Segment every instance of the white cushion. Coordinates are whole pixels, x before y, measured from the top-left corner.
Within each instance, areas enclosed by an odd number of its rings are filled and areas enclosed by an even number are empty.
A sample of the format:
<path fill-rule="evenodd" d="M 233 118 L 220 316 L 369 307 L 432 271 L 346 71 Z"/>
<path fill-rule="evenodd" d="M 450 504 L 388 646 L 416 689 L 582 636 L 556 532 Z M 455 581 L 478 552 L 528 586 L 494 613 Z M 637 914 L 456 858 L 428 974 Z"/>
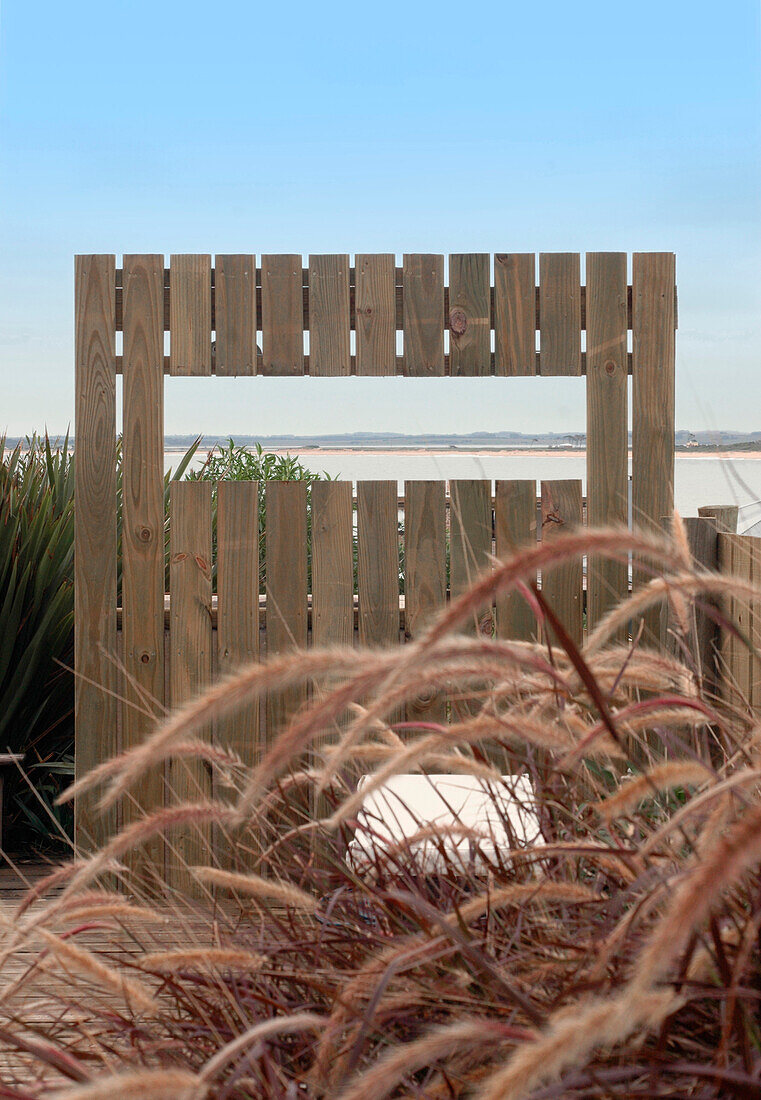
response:
<path fill-rule="evenodd" d="M 461 866 L 469 871 L 484 871 L 490 862 L 499 862 L 499 853 L 544 843 L 536 810 L 533 789 L 527 776 L 503 776 L 501 781 L 491 782 L 471 775 L 433 774 L 400 774 L 392 777 L 380 787 L 369 792 L 358 815 L 358 826 L 348 848 L 347 859 L 356 870 L 366 871 L 386 860 L 391 869 L 395 859 L 408 866 L 412 854 L 416 868 L 426 873 L 442 872 Z M 442 830 L 439 838 L 418 837 L 409 844 L 410 839 L 430 825 Z M 372 776 L 363 776 L 358 785 L 359 791 L 370 782 Z M 474 831 L 475 837 L 457 832 L 458 827 Z"/>

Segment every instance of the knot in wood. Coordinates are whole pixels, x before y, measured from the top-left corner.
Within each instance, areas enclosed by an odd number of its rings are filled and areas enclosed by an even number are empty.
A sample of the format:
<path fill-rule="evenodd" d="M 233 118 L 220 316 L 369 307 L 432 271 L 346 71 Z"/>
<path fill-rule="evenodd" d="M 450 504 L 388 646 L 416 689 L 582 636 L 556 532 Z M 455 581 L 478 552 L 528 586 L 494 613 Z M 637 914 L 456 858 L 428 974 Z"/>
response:
<path fill-rule="evenodd" d="M 616 367 L 616 363 L 612 360 L 607 360 L 604 365 L 604 369 L 606 373 L 610 376 L 614 374 Z"/>
<path fill-rule="evenodd" d="M 148 543 L 151 539 L 152 535 L 150 528 L 144 525 L 139 532 L 139 537 L 140 541 Z"/>
<path fill-rule="evenodd" d="M 468 324 L 466 312 L 460 308 L 455 308 L 450 311 L 450 330 L 456 335 L 461 335 L 465 333 Z"/>
<path fill-rule="evenodd" d="M 151 655 L 148 651 L 143 651 L 140 655 L 140 662 L 144 664 L 148 664 L 151 659 Z"/>

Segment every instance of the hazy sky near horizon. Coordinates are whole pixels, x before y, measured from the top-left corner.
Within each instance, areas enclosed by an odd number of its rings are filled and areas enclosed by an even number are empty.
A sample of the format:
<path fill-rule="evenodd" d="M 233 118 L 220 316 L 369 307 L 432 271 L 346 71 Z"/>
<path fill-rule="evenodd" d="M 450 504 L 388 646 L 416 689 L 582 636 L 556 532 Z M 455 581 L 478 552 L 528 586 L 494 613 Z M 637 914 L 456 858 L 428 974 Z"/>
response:
<path fill-rule="evenodd" d="M 675 250 L 679 296 L 677 427 L 694 429 L 761 429 L 761 15 L 758 0 L 737 0 L 722 7 L 692 0 L 523 4 L 504 3 L 264 4 L 230 0 L 211 5 L 190 0 L 76 0 L 70 4 L 5 0 L 0 17 L 0 432 L 61 431 L 73 422 L 73 256 L 93 252 L 313 252 L 402 252 Z M 195 381 L 173 379 L 165 388 L 168 432 L 471 431 L 475 430 L 568 431 L 585 427 L 583 380 L 301 380 L 258 379 Z"/>

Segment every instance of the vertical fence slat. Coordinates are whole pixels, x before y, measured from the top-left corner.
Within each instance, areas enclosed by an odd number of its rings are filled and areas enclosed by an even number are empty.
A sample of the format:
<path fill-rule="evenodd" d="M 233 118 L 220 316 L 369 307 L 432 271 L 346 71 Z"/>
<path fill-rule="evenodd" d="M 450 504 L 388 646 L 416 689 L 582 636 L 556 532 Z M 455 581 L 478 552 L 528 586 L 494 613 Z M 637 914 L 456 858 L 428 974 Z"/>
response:
<path fill-rule="evenodd" d="M 257 312 L 256 307 L 256 260 L 253 254 L 217 255 L 215 261 L 215 331 L 216 335 L 215 362 L 216 373 L 221 376 L 251 376 L 257 373 L 256 351 Z"/>
<path fill-rule="evenodd" d="M 449 256 L 449 313 L 448 322 L 450 334 L 450 372 L 452 376 L 478 376 L 491 374 L 490 305 L 490 258 L 488 254 L 454 254 Z"/>
<path fill-rule="evenodd" d="M 495 356 L 496 374 L 502 376 L 532 376 L 536 374 L 536 286 L 535 257 L 533 253 L 525 254 L 495 254 L 494 260 L 495 298 Z"/>
<path fill-rule="evenodd" d="M 502 480 L 495 483 L 495 544 L 497 558 L 501 561 L 511 556 L 519 549 L 535 546 L 537 541 L 537 499 L 536 482 L 532 480 Z M 505 639 L 530 641 L 535 639 L 537 631 L 535 615 L 523 596 L 517 590 L 498 594 L 496 601 L 497 636 Z"/>
<path fill-rule="evenodd" d="M 633 415 L 632 440 L 632 512 L 634 526 L 660 532 L 663 517 L 670 517 L 673 511 L 675 377 L 674 287 L 675 283 L 675 256 L 671 253 L 640 253 L 633 256 L 633 368 L 632 393 Z M 660 610 L 656 608 L 645 615 L 645 641 L 658 641 L 660 634 Z M 647 576 L 635 567 L 634 586 L 645 582 Z"/>
<path fill-rule="evenodd" d="M 406 481 L 405 486 L 405 611 L 406 633 L 409 638 L 418 638 L 436 612 L 443 608 L 446 600 L 446 518 L 445 483 L 441 481 Z M 443 694 L 425 692 L 407 702 L 407 720 L 412 721 L 446 722 L 446 701 Z"/>
<path fill-rule="evenodd" d="M 580 557 L 544 571 L 542 577 L 542 593 L 564 626 L 571 639 L 579 646 L 583 639 L 583 563 Z M 580 480 L 554 480 L 542 482 L 541 500 L 542 508 L 542 542 L 552 541 L 582 524 L 582 488 Z"/>
<path fill-rule="evenodd" d="M 352 646 L 354 633 L 353 592 L 353 503 L 351 482 L 320 481 L 311 486 L 312 504 L 312 640 L 314 646 Z"/>
<path fill-rule="evenodd" d="M 122 709 L 122 747 L 126 749 L 141 744 L 154 725 L 144 712 L 147 708 L 159 718 L 164 706 L 164 593 L 165 589 L 164 532 L 163 302 L 164 260 L 162 255 L 124 256 L 123 267 L 124 302 L 123 307 L 124 355 L 122 585 L 125 699 Z M 139 788 L 123 806 L 123 824 L 134 819 L 139 810 L 150 811 L 162 807 L 164 798 L 163 768 L 154 768 L 143 776 Z M 157 836 L 143 845 L 132 861 L 133 870 L 140 873 L 143 867 L 163 868 L 164 839 Z"/>
<path fill-rule="evenodd" d="M 453 480 L 450 484 L 450 591 L 453 599 L 469 588 L 473 583 L 490 565 L 492 550 L 491 482 L 483 480 Z M 480 609 L 477 614 L 482 624 L 488 616 L 487 609 Z M 474 612 L 473 629 L 477 629 L 478 621 Z"/>
<path fill-rule="evenodd" d="M 586 260 L 587 378 L 587 521 L 589 526 L 618 525 L 625 527 L 628 521 L 627 316 L 627 274 L 625 253 L 589 253 Z M 587 622 L 591 630 L 606 612 L 627 596 L 628 589 L 628 569 L 626 563 L 590 557 L 587 573 Z"/>
<path fill-rule="evenodd" d="M 170 700 L 172 708 L 177 708 L 210 683 L 212 670 L 212 634 L 211 611 L 212 577 L 212 519 L 210 482 L 174 482 L 170 487 Z M 193 891 L 193 879 L 185 868 L 207 859 L 211 841 L 211 829 L 206 825 L 191 824 L 177 828 L 167 838 L 166 849 L 167 879 L 174 889 L 183 892 Z M 210 774 L 204 762 L 192 759 L 169 760 L 167 767 L 167 784 L 173 802 L 196 802 L 212 795 Z M 209 730 L 199 736 L 209 737 Z"/>
<path fill-rule="evenodd" d="M 540 374 L 545 375 L 581 375 L 581 313 L 580 258 L 579 253 L 542 253 L 540 257 Z"/>
<path fill-rule="evenodd" d="M 302 263 L 301 255 L 263 255 L 261 259 L 262 285 L 262 373 L 268 375 L 302 375 L 304 371 Z"/>
<path fill-rule="evenodd" d="M 75 522 L 75 730 L 75 766 L 77 779 L 117 751 L 117 705 L 111 692 L 116 690 L 116 467 L 115 352 L 115 259 L 113 255 L 76 256 L 75 351 L 75 431 L 77 438 L 75 472 L 76 513 Z M 81 796 L 75 805 L 76 843 L 84 847 L 101 844 L 116 826 L 116 812 L 101 814 L 95 808 L 98 792 Z"/>
<path fill-rule="evenodd" d="M 403 288 L 404 374 L 412 376 L 444 376 L 444 330 L 443 323 L 444 301 L 444 259 L 442 255 L 424 254 L 405 254 L 403 264 Z"/>
<path fill-rule="evenodd" d="M 218 595 L 217 666 L 219 675 L 224 676 L 247 664 L 258 661 L 260 646 L 259 613 L 259 563 L 258 482 L 223 482 L 219 483 L 217 493 L 217 591 Z M 258 699 L 247 705 L 236 708 L 234 715 L 217 721 L 214 737 L 220 744 L 236 753 L 245 764 L 253 767 L 261 756 L 260 708 Z M 249 835 L 244 837 L 218 826 L 214 831 L 214 851 L 221 866 L 238 870 L 256 862 L 250 854 L 251 846 L 258 847 L 257 839 Z M 221 791 L 223 799 L 230 792 Z"/>
<path fill-rule="evenodd" d="M 171 255 L 170 268 L 170 374 L 180 376 L 211 376 L 211 256 L 206 254 Z"/>
<path fill-rule="evenodd" d="M 305 648 L 307 643 L 307 500 L 306 481 L 280 482 L 267 482 L 265 490 L 266 518 L 265 542 L 266 548 L 266 593 L 267 599 L 266 622 L 267 651 L 270 658 L 284 654 L 297 648 Z M 303 685 L 280 692 L 269 693 L 267 697 L 267 743 L 271 744 L 286 722 L 306 698 Z"/>
<path fill-rule="evenodd" d="M 359 641 L 361 645 L 374 646 L 397 645 L 400 638 L 399 583 L 398 489 L 396 481 L 359 481 L 357 485 L 358 587 Z"/>
<path fill-rule="evenodd" d="M 310 375 L 325 376 L 348 376 L 351 372 L 350 337 L 350 322 L 349 255 L 309 255 L 309 365 Z"/>
<path fill-rule="evenodd" d="M 357 375 L 396 375 L 396 323 L 395 258 L 393 254 L 356 255 L 355 264 L 355 315 Z"/>
<path fill-rule="evenodd" d="M 259 537 L 258 502 L 259 482 L 220 482 L 218 487 L 217 512 L 218 667 L 220 675 L 225 675 L 244 665 L 259 660 Z M 260 754 L 260 739 L 257 701 L 218 726 L 218 739 L 238 754 L 245 763 L 253 766 Z"/>

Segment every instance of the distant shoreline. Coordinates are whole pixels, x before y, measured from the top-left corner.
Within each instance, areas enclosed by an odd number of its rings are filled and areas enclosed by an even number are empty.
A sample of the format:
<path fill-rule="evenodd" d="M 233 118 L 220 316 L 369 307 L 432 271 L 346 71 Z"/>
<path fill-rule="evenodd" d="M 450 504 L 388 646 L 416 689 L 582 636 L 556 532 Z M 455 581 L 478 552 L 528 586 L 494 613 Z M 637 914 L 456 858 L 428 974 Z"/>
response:
<path fill-rule="evenodd" d="M 354 447 L 330 447 L 313 445 L 264 447 L 267 453 L 318 456 L 340 456 L 373 455 L 422 457 L 426 456 L 475 458 L 484 457 L 586 457 L 586 448 L 554 448 L 496 447 L 474 448 L 439 446 L 381 447 L 364 446 Z M 715 450 L 711 448 L 694 447 L 675 449 L 678 458 L 711 458 L 727 460 L 754 458 L 761 459 L 761 451 L 739 450 Z M 183 455 L 186 449 L 179 447 L 167 447 L 164 454 Z M 196 454 L 204 454 L 212 448 L 201 446 Z"/>

